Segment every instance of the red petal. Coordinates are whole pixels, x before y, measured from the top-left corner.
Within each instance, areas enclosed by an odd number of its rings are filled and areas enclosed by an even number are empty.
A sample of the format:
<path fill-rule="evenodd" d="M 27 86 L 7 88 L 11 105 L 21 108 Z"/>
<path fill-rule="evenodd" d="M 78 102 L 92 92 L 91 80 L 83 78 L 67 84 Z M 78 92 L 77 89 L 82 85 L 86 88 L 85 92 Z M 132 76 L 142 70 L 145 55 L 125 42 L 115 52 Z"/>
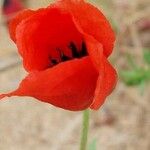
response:
<path fill-rule="evenodd" d="M 92 36 L 101 43 L 102 43 L 104 49 L 104 53 L 107 57 L 108 56 L 111 54 L 113 47 L 115 39 L 115 36 L 113 31 L 109 23 L 105 17 L 102 13 L 102 12 L 92 5 L 86 2 L 83 1 L 85 0 L 62 0 L 54 4 L 53 4 L 48 7 L 56 7 L 61 8 L 66 11 L 70 11 L 78 24 L 80 25 L 84 32 Z"/>
<path fill-rule="evenodd" d="M 98 109 L 104 102 L 107 96 L 111 93 L 115 86 L 117 81 L 117 74 L 115 70 L 110 64 L 107 60 L 105 56 L 103 55 L 102 50 L 103 52 L 101 44 L 91 37 L 92 36 L 85 35 L 86 42 L 88 51 L 90 55 L 95 66 L 99 72 L 99 75 L 95 92 L 95 94 L 94 98 L 93 103 L 90 108 L 93 109 Z"/>
<path fill-rule="evenodd" d="M 16 42 L 16 29 L 18 24 L 23 20 L 33 15 L 34 13 L 34 11 L 30 10 L 25 10 L 23 11 L 22 11 L 11 20 L 9 24 L 9 31 L 11 39 L 15 42 Z"/>
<path fill-rule="evenodd" d="M 111 94 L 111 93 L 115 87 L 117 82 L 117 74 L 115 70 L 110 64 L 105 57 L 104 57 L 102 61 L 102 64 L 99 73 L 100 73 L 99 76 L 97 83 L 96 90 L 95 89 L 95 94 L 94 98 L 93 103 L 90 107 L 91 109 L 95 109 L 95 110 L 100 108 L 100 107 L 104 102 L 107 96 Z"/>
<path fill-rule="evenodd" d="M 94 64 L 94 65 L 99 72 L 100 64 L 101 66 L 101 61 L 104 55 L 103 52 L 103 47 L 101 43 L 100 43 L 91 36 L 86 34 L 84 34 L 84 39 L 86 43 L 88 53 L 90 57 Z"/>
<path fill-rule="evenodd" d="M 85 57 L 81 59 L 75 59 L 67 62 L 61 63 L 51 68 L 44 71 L 36 72 L 34 72 L 30 74 L 24 79 L 20 85 L 19 89 L 14 92 L 11 93 L 4 96 L 15 96 L 13 95 L 22 96 L 31 96 L 36 98 L 42 101 L 50 103 L 58 107 L 60 107 L 64 109 L 73 110 L 71 111 L 82 110 L 88 108 L 91 104 L 92 103 L 98 74 L 90 60 L 89 57 Z"/>
<path fill-rule="evenodd" d="M 40 70 L 46 69 L 46 68 L 50 67 L 50 58 L 54 58 L 58 59 L 58 56 L 60 56 L 59 49 L 65 53 L 66 55 L 70 55 L 71 51 L 68 49 L 70 42 L 74 42 L 78 47 L 80 46 L 80 42 L 82 42 L 82 36 L 78 30 L 77 29 L 72 19 L 71 15 L 65 12 L 55 8 L 48 8 L 40 11 L 36 11 L 34 15 L 23 21 L 18 25 L 16 33 L 17 41 L 17 45 L 20 52 L 23 58 L 24 66 L 25 67 L 27 71 Z"/>

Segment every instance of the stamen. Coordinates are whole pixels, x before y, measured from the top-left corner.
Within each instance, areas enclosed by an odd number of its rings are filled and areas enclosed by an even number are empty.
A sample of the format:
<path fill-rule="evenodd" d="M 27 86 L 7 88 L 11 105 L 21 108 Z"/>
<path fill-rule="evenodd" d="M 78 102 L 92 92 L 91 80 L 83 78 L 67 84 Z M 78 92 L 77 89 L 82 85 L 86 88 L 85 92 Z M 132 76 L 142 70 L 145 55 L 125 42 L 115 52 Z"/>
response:
<path fill-rule="evenodd" d="M 56 59 L 51 59 L 52 64 L 54 65 L 58 64 L 58 63 Z"/>
<path fill-rule="evenodd" d="M 71 60 L 69 59 L 72 59 L 67 56 L 63 54 L 61 56 L 61 60 L 64 61 Z"/>
<path fill-rule="evenodd" d="M 76 58 L 79 58 L 80 56 L 77 49 L 76 45 L 72 42 L 71 42 L 69 46 L 69 48 L 70 48 L 72 52 L 72 56 Z"/>
<path fill-rule="evenodd" d="M 82 45 L 80 53 L 81 57 L 84 56 L 88 55 L 87 54 L 87 48 L 85 42 L 82 42 Z"/>
<path fill-rule="evenodd" d="M 66 61 L 71 59 L 71 58 L 67 56 L 59 49 L 56 49 L 59 51 L 60 55 L 61 61 Z"/>
<path fill-rule="evenodd" d="M 52 66 L 55 65 L 56 65 L 61 62 L 63 62 L 76 58 L 80 58 L 85 56 L 89 53 L 87 53 L 87 48 L 85 43 L 83 40 L 81 47 L 81 48 L 79 51 L 76 46 L 73 42 L 70 42 L 69 47 L 72 53 L 72 58 L 70 55 L 70 57 L 65 54 L 64 53 L 60 48 L 56 48 L 56 49 L 59 53 L 59 54 L 58 58 L 53 58 L 51 57 L 49 58 L 51 62 Z"/>

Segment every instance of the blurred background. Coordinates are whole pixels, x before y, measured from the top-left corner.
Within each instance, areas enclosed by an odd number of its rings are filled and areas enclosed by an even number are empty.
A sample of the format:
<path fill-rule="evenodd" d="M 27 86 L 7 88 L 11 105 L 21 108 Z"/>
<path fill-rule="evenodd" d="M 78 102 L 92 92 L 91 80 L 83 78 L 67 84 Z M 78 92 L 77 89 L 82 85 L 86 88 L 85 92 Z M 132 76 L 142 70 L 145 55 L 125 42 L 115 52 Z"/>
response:
<path fill-rule="evenodd" d="M 91 111 L 90 129 L 88 150 L 150 150 L 150 86 L 149 82 L 150 78 L 150 0 L 86 0 L 100 8 L 110 21 L 116 33 L 117 37 L 115 48 L 110 60 L 116 66 L 119 76 L 119 80 L 116 88 L 112 94 L 107 99 L 107 100 L 100 110 L 95 112 Z M 13 97 L 11 98 L 5 98 L 5 100 L 0 102 L 0 150 L 75 150 L 79 149 L 80 136 L 82 117 L 82 112 L 71 112 L 60 109 L 47 104 L 42 103 L 32 98 L 26 97 Z M 10 39 L 7 30 L 7 23 L 12 16 L 15 15 L 16 11 L 26 8 L 30 8 L 34 9 L 48 5 L 51 0 L 12 0 L 14 5 L 8 8 L 3 8 L 3 0 L 0 0 L 1 9 L 0 7 L 0 21 L 0 93 L 11 91 L 17 87 L 19 83 L 26 73 L 23 69 L 20 59 L 17 53 L 17 49 L 14 43 Z M 5 0 L 5 7 L 8 2 L 8 0 Z"/>

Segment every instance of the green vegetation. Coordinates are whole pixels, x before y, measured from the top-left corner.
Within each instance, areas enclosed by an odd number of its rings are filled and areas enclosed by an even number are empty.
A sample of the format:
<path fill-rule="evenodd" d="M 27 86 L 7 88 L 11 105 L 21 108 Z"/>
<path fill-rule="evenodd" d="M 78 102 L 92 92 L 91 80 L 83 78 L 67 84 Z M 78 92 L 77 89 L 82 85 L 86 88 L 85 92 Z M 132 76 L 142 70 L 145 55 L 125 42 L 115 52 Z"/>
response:
<path fill-rule="evenodd" d="M 134 62 L 132 57 L 128 55 L 127 57 L 128 61 L 128 65 L 132 67 L 131 68 L 130 70 L 122 70 L 120 73 L 120 75 L 122 79 L 125 83 L 126 84 L 130 86 L 133 85 L 142 85 L 143 87 L 143 83 L 145 85 L 149 80 L 150 82 L 150 50 L 147 49 L 143 51 L 143 58 L 145 63 L 144 64 L 141 68 L 141 66 L 137 66 L 135 62 Z"/>

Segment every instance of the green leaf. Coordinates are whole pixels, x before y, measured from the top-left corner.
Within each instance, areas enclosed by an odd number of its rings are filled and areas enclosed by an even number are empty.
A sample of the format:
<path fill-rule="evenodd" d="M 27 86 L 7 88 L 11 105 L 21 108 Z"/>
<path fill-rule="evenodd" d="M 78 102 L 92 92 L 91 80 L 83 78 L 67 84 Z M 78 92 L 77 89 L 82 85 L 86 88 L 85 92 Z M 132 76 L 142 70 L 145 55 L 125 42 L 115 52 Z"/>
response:
<path fill-rule="evenodd" d="M 134 69 L 137 69 L 138 67 L 136 63 L 134 61 L 134 57 L 130 55 L 132 54 L 127 53 L 126 56 L 128 64 Z"/>
<path fill-rule="evenodd" d="M 91 143 L 89 145 L 88 150 L 96 150 L 96 146 L 97 140 L 95 139 L 93 139 Z"/>
<path fill-rule="evenodd" d="M 144 94 L 146 83 L 144 80 L 143 82 L 141 82 L 140 86 L 139 84 L 140 94 L 143 95 Z"/>
<path fill-rule="evenodd" d="M 129 71 L 122 71 L 121 70 L 120 75 L 124 82 L 128 85 L 138 85 L 145 81 L 146 81 L 150 80 L 150 70 L 146 70 L 141 68 L 139 69 L 137 69 Z"/>
<path fill-rule="evenodd" d="M 146 63 L 150 64 L 150 49 L 146 49 L 144 52 L 144 59 Z"/>

